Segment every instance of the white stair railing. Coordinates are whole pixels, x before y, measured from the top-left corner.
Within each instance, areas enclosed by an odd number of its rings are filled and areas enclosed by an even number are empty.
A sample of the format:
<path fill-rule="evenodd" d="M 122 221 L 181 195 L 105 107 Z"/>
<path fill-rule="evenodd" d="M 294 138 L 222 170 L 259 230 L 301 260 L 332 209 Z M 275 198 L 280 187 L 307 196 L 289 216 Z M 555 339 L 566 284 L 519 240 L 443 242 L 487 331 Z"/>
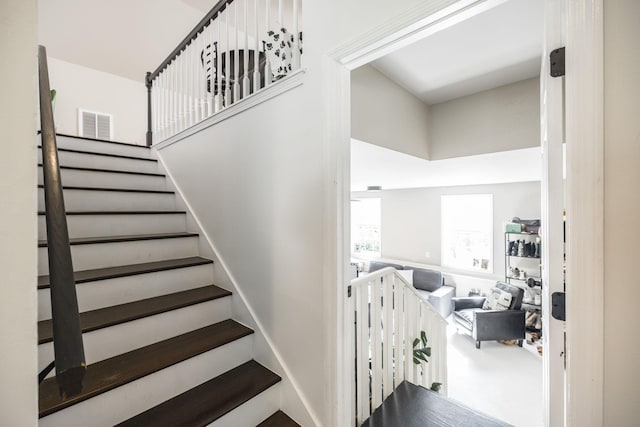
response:
<path fill-rule="evenodd" d="M 200 122 L 301 68 L 302 46 L 302 33 L 300 25 L 301 0 L 220 0 L 154 72 L 146 74 L 146 84 L 148 91 L 148 118 L 147 145 L 165 140 Z"/>
<path fill-rule="evenodd" d="M 447 354 L 446 321 L 393 267 L 387 267 L 366 276 L 354 279 L 351 283 L 348 313 L 354 316 L 353 320 L 354 328 L 348 331 L 355 344 L 356 371 L 355 376 L 355 396 L 357 425 L 362 424 L 381 403 L 404 380 L 430 389 L 433 383 L 442 383 L 439 393 L 446 394 Z M 427 347 L 431 347 L 431 356 L 427 358 L 428 362 L 414 363 L 414 350 L 423 348 L 421 337 L 423 330 L 427 339 Z M 417 337 L 420 341 L 414 349 L 414 342 Z"/>

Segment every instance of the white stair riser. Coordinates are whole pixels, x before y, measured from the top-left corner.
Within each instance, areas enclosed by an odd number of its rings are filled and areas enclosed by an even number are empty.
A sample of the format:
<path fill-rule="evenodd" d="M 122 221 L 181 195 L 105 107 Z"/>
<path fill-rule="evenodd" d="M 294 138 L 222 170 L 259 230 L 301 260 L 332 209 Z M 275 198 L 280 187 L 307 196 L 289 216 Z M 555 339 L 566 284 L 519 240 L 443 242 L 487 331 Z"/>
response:
<path fill-rule="evenodd" d="M 125 173 L 121 173 L 94 171 L 86 171 L 70 169 L 61 169 L 61 179 L 64 186 L 79 186 L 95 188 L 141 189 L 146 190 L 166 190 L 166 180 L 164 176 L 137 175 Z M 42 167 L 38 167 L 38 184 L 43 185 L 42 171 Z"/>
<path fill-rule="evenodd" d="M 117 192 L 84 190 L 76 190 L 64 189 L 65 207 L 67 211 L 84 211 L 107 210 L 127 211 L 136 210 L 174 210 L 176 205 L 175 202 L 175 195 L 170 193 Z M 45 211 L 44 198 L 44 190 L 38 187 L 38 211 Z"/>
<path fill-rule="evenodd" d="M 192 358 L 92 398 L 50 415 L 39 420 L 39 427 L 85 427 L 89 424 L 93 427 L 112 426 L 136 415 L 250 360 L 252 352 L 252 336 L 248 336 Z"/>
<path fill-rule="evenodd" d="M 213 427 L 227 427 L 250 426 L 256 426 L 280 409 L 280 383 L 277 383 L 261 393 L 225 415 L 207 426 Z"/>
<path fill-rule="evenodd" d="M 131 276 L 81 283 L 76 286 L 79 308 L 81 312 L 93 310 L 181 291 L 192 289 L 213 284 L 213 264 L 207 264 L 198 266 L 168 270 Z M 50 289 L 38 289 L 38 320 L 51 319 L 51 312 Z"/>
<path fill-rule="evenodd" d="M 71 249 L 74 271 L 85 270 L 156 261 L 195 256 L 198 254 L 198 237 L 194 236 L 177 238 L 134 241 L 113 243 L 106 243 L 71 245 Z M 47 248 L 41 246 L 38 250 L 38 275 L 48 275 L 48 261 Z"/>
<path fill-rule="evenodd" d="M 58 135 L 56 139 L 58 148 L 65 148 L 86 151 L 139 157 L 148 158 L 153 158 L 151 150 L 143 146 L 130 144 L 117 144 L 92 140 L 67 137 Z"/>
<path fill-rule="evenodd" d="M 69 166 L 91 168 L 138 172 L 155 173 L 159 172 L 158 162 L 135 159 L 80 153 L 64 151 L 58 151 L 59 164 L 62 166 Z M 37 160 L 40 165 L 42 162 L 42 151 L 38 150 Z"/>
<path fill-rule="evenodd" d="M 120 214 L 113 215 L 105 214 L 98 215 L 67 215 L 67 221 L 70 238 L 113 236 L 139 234 L 152 234 L 182 232 L 186 232 L 186 214 L 132 214 L 128 215 Z M 44 215 L 38 215 L 38 240 L 46 240 L 46 219 Z"/>
<path fill-rule="evenodd" d="M 206 302 L 112 326 L 83 334 L 83 340 L 86 364 L 90 364 L 148 345 L 225 320 L 231 317 L 230 296 Z M 54 358 L 53 342 L 48 342 L 38 346 L 38 357 L 39 371 L 48 365 Z M 48 376 L 54 376 L 54 371 Z"/>

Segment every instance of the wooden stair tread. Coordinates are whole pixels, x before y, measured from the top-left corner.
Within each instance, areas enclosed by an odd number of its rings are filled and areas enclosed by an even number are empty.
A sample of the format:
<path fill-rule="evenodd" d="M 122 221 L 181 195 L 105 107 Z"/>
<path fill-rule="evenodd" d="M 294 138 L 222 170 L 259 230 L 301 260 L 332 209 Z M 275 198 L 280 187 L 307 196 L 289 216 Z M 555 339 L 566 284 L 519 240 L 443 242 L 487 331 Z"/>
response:
<path fill-rule="evenodd" d="M 138 210 L 134 211 L 67 211 L 66 216 L 93 215 L 147 215 L 170 214 L 186 214 L 186 211 L 166 210 Z M 38 211 L 38 215 L 44 215 L 47 213 L 43 211 Z"/>
<path fill-rule="evenodd" d="M 58 151 L 80 154 L 94 155 L 107 157 L 122 158 L 126 159 L 135 160 L 148 161 L 158 163 L 157 159 L 153 159 L 142 157 L 118 154 L 95 152 L 84 150 L 72 149 L 66 148 L 62 148 L 58 147 Z M 38 148 L 41 149 L 41 147 L 39 144 Z"/>
<path fill-rule="evenodd" d="M 212 260 L 196 256 L 196 257 L 181 258 L 143 263 L 96 269 L 79 271 L 74 272 L 74 276 L 76 284 L 122 277 L 175 269 L 195 266 L 214 263 Z M 50 287 L 50 279 L 48 275 L 38 276 L 38 290 Z"/>
<path fill-rule="evenodd" d="M 59 167 L 62 171 L 62 169 L 83 171 L 92 172 L 100 172 L 122 174 L 137 175 L 148 176 L 161 177 L 165 178 L 165 174 L 160 173 L 156 172 L 147 172 L 131 171 L 110 169 L 100 168 L 96 168 L 73 166 L 66 166 L 60 165 Z M 41 162 L 36 166 L 42 167 Z"/>
<path fill-rule="evenodd" d="M 114 236 L 96 237 L 76 238 L 70 239 L 70 245 L 98 244 L 101 243 L 112 243 L 136 241 L 150 240 L 167 239 L 189 237 L 195 237 L 199 236 L 198 233 L 180 232 L 175 233 L 164 233 L 150 234 L 130 235 Z M 38 240 L 38 247 L 47 247 L 47 241 L 45 240 Z"/>
<path fill-rule="evenodd" d="M 70 186 L 63 186 L 63 190 L 72 190 L 95 191 L 120 192 L 148 193 L 161 194 L 175 194 L 174 191 L 168 190 L 137 189 L 130 189 L 99 187 Z M 44 185 L 38 185 L 38 188 L 44 188 Z"/>
<path fill-rule="evenodd" d="M 301 426 L 283 412 L 279 410 L 258 425 L 257 427 L 299 427 Z"/>
<path fill-rule="evenodd" d="M 232 320 L 226 320 L 221 322 L 113 357 L 90 365 L 87 368 L 83 383 L 83 391 L 78 395 L 64 400 L 60 397 L 55 377 L 47 379 L 39 385 L 39 416 L 43 417 L 50 414 L 153 373 L 251 334 L 252 330 Z"/>
<path fill-rule="evenodd" d="M 255 361 L 251 360 L 221 375 L 144 412 L 118 425 L 122 427 L 141 426 L 205 426 L 223 416 L 280 381 L 280 377 Z"/>
<path fill-rule="evenodd" d="M 80 322 L 82 334 L 88 332 L 162 313 L 200 303 L 232 295 L 231 292 L 213 285 L 203 287 L 155 297 L 80 313 Z M 42 344 L 53 341 L 52 319 L 38 321 L 38 343 Z"/>
<path fill-rule="evenodd" d="M 489 427 L 507 427 L 511 425 L 467 407 L 454 400 L 422 387 L 403 381 L 383 402 L 362 425 L 362 427 L 396 426 L 411 427 L 436 426 L 462 426 Z"/>

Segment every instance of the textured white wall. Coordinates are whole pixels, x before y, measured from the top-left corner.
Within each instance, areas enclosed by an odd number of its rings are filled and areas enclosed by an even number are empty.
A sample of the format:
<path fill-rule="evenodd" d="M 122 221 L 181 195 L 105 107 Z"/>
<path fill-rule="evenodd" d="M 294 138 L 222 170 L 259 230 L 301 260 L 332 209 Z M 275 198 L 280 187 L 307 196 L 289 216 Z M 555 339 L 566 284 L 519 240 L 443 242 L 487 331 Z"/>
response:
<path fill-rule="evenodd" d="M 539 78 L 533 78 L 438 104 L 430 105 L 429 110 L 429 151 L 432 160 L 442 159 L 540 146 L 540 105 Z"/>
<path fill-rule="evenodd" d="M 366 142 L 425 159 L 429 159 L 428 129 L 428 106 L 403 88 L 370 65 L 365 65 L 351 72 L 351 137 Z"/>
<path fill-rule="evenodd" d="M 145 145 L 146 124 L 147 116 L 147 91 L 143 81 L 144 76 L 140 76 L 140 81 L 136 81 L 64 61 L 50 57 L 49 64 L 51 87 L 57 91 L 55 103 L 55 117 L 57 132 L 73 135 L 79 135 L 78 120 L 78 112 L 79 108 L 113 115 L 113 134 L 112 139 L 123 142 Z"/>
<path fill-rule="evenodd" d="M 638 277 L 637 266 L 640 229 L 637 224 L 640 213 L 640 191 L 636 188 L 640 182 L 640 77 L 640 28 L 637 21 L 640 16 L 640 2 L 633 0 L 605 0 L 604 16 L 605 20 L 604 49 L 605 60 L 604 81 L 605 115 L 604 212 L 605 218 L 604 229 L 605 241 L 604 278 L 604 409 L 605 425 L 616 426 L 626 426 L 637 425 L 640 415 L 640 407 L 637 386 L 640 382 L 640 371 L 637 365 L 640 358 L 640 343 L 635 337 L 637 329 L 628 314 L 637 312 L 636 300 Z"/>
<path fill-rule="evenodd" d="M 441 196 L 463 194 L 493 194 L 493 274 L 476 273 L 477 276 L 498 279 L 504 278 L 504 223 L 510 221 L 515 216 L 525 219 L 540 219 L 540 182 L 520 183 L 447 187 L 395 190 L 385 190 L 373 196 L 365 192 L 354 192 L 351 197 L 382 197 L 382 257 L 440 266 L 441 262 Z M 425 256 L 427 252 L 431 253 L 429 259 Z"/>
<path fill-rule="evenodd" d="M 2 120 L 2 154 L 0 158 L 0 193 L 2 197 L 2 220 L 0 224 L 0 269 L 2 273 L 0 307 L 0 375 L 2 384 L 0 388 L 0 426 L 35 426 L 37 422 L 37 385 L 36 278 L 37 274 L 36 157 L 36 91 L 37 87 L 36 12 L 36 0 L 7 0 L 0 2 L 0 50 L 3 56 L 3 65 L 0 69 L 0 116 Z"/>

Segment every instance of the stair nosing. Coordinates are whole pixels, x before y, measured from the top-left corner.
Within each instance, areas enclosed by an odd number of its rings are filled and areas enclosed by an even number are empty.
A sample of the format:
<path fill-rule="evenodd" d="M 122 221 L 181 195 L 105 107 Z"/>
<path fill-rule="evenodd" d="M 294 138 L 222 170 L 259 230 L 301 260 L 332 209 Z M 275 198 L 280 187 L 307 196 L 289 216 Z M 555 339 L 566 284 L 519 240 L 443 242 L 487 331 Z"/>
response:
<path fill-rule="evenodd" d="M 76 284 L 92 282 L 151 273 L 198 266 L 202 265 L 213 264 L 213 260 L 208 259 L 196 256 L 196 257 L 179 258 L 170 260 L 156 261 L 128 265 L 125 267 L 132 267 L 132 272 L 122 272 L 122 266 L 85 270 L 74 272 Z M 38 277 L 38 289 L 46 289 L 50 287 L 49 275 L 43 275 Z M 182 259 L 185 263 L 177 263 L 175 262 Z M 133 269 L 134 266 L 138 266 L 139 270 Z M 84 275 L 88 276 L 85 278 L 80 278 Z M 95 276 L 91 276 L 92 271 Z M 117 273 L 113 273 L 119 270 L 121 270 Z M 170 265 L 173 261 L 174 265 Z M 111 273 L 106 272 L 111 271 Z"/>
<path fill-rule="evenodd" d="M 141 189 L 113 188 L 95 187 L 69 186 L 63 186 L 63 190 L 71 190 L 94 191 L 122 192 L 146 193 L 163 194 L 175 194 L 175 192 L 170 190 L 163 190 Z M 43 189 L 45 185 L 39 185 L 36 187 Z"/>
<path fill-rule="evenodd" d="M 88 366 L 84 384 L 86 392 L 62 401 L 57 393 L 58 388 L 54 377 L 45 380 L 39 387 L 39 419 L 73 405 L 137 380 L 210 351 L 254 333 L 253 330 L 235 321 L 230 319 L 211 325 L 127 352 L 95 363 Z M 99 378 L 92 378 L 93 373 L 106 366 L 103 377 L 113 371 L 126 365 L 127 358 L 134 359 L 139 364 L 143 361 L 154 361 L 136 372 L 130 372 L 128 376 L 113 378 L 113 375 L 108 376 L 112 381 L 101 386 L 94 384 L 95 389 L 87 391 L 87 378 L 91 379 L 98 383 Z M 185 350 L 183 341 L 191 337 L 198 337 L 205 334 L 212 341 L 195 349 Z M 170 360 L 161 360 L 161 358 L 152 358 L 145 353 L 158 354 L 163 353 L 163 348 L 169 346 L 176 352 L 183 350 L 181 354 L 174 354 Z M 42 408 L 43 396 L 43 390 L 55 396 L 56 402 L 52 402 L 49 406 Z M 229 328 L 238 329 L 230 336 L 217 336 L 214 342 L 211 331 L 215 330 L 219 334 L 228 333 Z"/>
<path fill-rule="evenodd" d="M 198 304 L 230 296 L 231 292 L 212 284 L 206 286 L 144 299 L 88 311 L 80 313 L 81 330 L 82 334 L 137 320 L 188 307 Z M 46 319 L 38 322 L 38 344 L 44 344 L 53 341 L 51 319 Z M 90 318 L 105 313 L 113 318 L 98 323 Z M 179 303 L 174 301 L 186 295 L 201 293 L 213 293 L 209 295 L 202 295 L 185 299 Z M 118 310 L 125 311 L 134 307 L 138 312 L 133 311 L 124 316 L 117 318 Z M 166 305 L 153 307 L 157 301 L 161 301 Z M 83 318 L 85 323 L 91 324 L 83 326 Z"/>
<path fill-rule="evenodd" d="M 157 163 L 159 161 L 156 159 L 148 158 L 118 154 L 97 152 L 82 150 L 66 148 L 62 148 L 58 147 L 58 151 L 60 151 L 80 154 L 93 155 L 109 157 L 121 158 L 125 159 L 134 160 L 149 161 Z M 41 144 L 37 148 L 41 149 Z"/>
<path fill-rule="evenodd" d="M 170 210 L 164 211 L 160 210 L 146 211 L 137 210 L 139 211 L 67 211 L 65 215 L 131 215 L 157 215 L 168 214 L 172 215 L 179 214 L 185 214 L 188 212 L 184 211 Z M 38 211 L 38 215 L 44 215 L 47 213 L 43 211 Z"/>
<path fill-rule="evenodd" d="M 274 413 L 261 422 L 257 427 L 264 427 L 274 425 L 273 423 L 272 419 L 275 420 L 279 418 L 285 417 L 285 422 L 290 426 L 295 426 L 300 427 L 300 425 L 296 422 L 283 411 L 279 410 Z M 282 423 L 275 424 L 275 425 L 282 426 Z"/>
<path fill-rule="evenodd" d="M 164 239 L 183 238 L 198 237 L 199 233 L 180 232 L 178 233 L 168 233 L 148 234 L 117 236 L 112 236 L 94 237 L 70 239 L 70 245 L 74 246 L 77 245 L 98 244 L 107 243 L 116 243 L 136 241 L 157 240 Z M 45 240 L 38 240 L 38 247 L 47 247 L 49 243 Z"/>
<path fill-rule="evenodd" d="M 127 146 L 138 147 L 150 150 L 152 148 L 145 145 L 141 145 L 130 143 L 117 141 L 113 141 L 96 138 L 87 137 L 67 134 L 61 133 L 56 133 L 56 136 L 66 137 L 70 138 L 107 143 Z M 37 134 L 41 134 L 41 130 L 37 130 Z"/>
<path fill-rule="evenodd" d="M 147 172 L 131 171 L 110 169 L 98 168 L 94 168 L 74 166 L 66 166 L 60 165 L 59 168 L 62 169 L 75 170 L 80 171 L 91 172 L 110 173 L 123 174 L 136 175 L 157 177 L 166 178 L 166 175 L 158 172 Z M 41 167 L 43 166 L 40 162 L 36 166 Z"/>
<path fill-rule="evenodd" d="M 261 382 L 248 390 L 250 383 L 243 384 L 243 390 L 237 390 L 234 395 L 225 397 L 234 399 L 230 401 L 222 402 L 222 406 L 212 413 L 195 415 L 201 415 L 197 425 L 202 426 L 208 425 L 225 416 L 277 384 L 283 380 L 280 376 L 253 359 L 240 365 L 161 403 L 115 426 L 124 427 L 128 425 L 138 425 L 145 422 L 158 421 L 154 418 L 162 417 L 163 413 L 175 405 L 188 408 L 188 402 L 193 401 L 194 397 L 209 395 L 231 378 L 244 374 L 243 380 L 249 373 L 254 380 L 256 375 L 260 375 Z M 176 420 L 165 420 L 164 426 L 167 422 L 175 422 Z M 191 424 L 197 420 L 190 419 Z M 191 413 L 187 411 L 180 411 L 184 413 Z M 154 416 L 154 412 L 161 412 Z"/>

